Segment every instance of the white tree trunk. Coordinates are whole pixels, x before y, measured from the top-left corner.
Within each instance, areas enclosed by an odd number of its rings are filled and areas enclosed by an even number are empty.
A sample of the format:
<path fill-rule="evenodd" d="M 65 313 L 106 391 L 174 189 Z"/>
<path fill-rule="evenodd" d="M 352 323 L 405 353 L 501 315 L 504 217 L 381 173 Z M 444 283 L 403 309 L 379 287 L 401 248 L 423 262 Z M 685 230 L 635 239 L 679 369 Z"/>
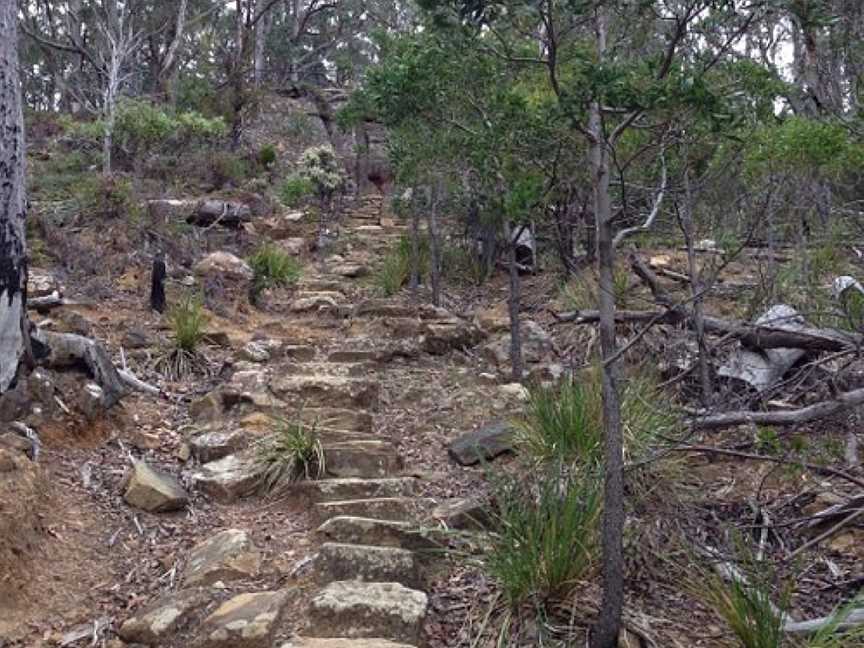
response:
<path fill-rule="evenodd" d="M 25 194 L 25 150 L 23 118 L 18 71 L 17 36 L 17 4 L 13 2 L 0 2 L 0 393 L 6 391 L 17 375 L 18 367 L 26 347 L 26 303 Z"/>

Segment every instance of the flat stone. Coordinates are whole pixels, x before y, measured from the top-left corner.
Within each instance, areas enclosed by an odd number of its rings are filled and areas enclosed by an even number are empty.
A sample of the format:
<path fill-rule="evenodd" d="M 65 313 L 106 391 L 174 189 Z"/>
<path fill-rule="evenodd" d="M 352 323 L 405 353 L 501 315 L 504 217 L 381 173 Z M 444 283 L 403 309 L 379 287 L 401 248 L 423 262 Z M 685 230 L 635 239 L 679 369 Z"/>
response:
<path fill-rule="evenodd" d="M 465 466 L 477 464 L 482 460 L 491 460 L 500 455 L 513 449 L 514 436 L 515 430 L 510 423 L 503 421 L 498 421 L 485 426 L 477 430 L 463 435 L 450 443 L 448 447 L 448 453 L 459 464 Z"/>
<path fill-rule="evenodd" d="M 427 322 L 422 329 L 421 348 L 426 352 L 433 355 L 442 355 L 454 350 L 462 350 L 474 347 L 485 338 L 485 334 L 478 328 L 472 324 L 456 320 L 447 322 Z"/>
<path fill-rule="evenodd" d="M 376 441 L 351 441 L 339 443 L 327 444 L 324 447 L 326 473 L 335 477 L 346 477 L 367 478 L 384 477 L 396 474 L 402 470 L 404 464 L 390 442 Z"/>
<path fill-rule="evenodd" d="M 222 390 L 216 389 L 203 396 L 196 399 L 191 402 L 189 408 L 189 414 L 192 419 L 197 422 L 204 422 L 217 420 L 221 418 L 224 412 L 224 403 Z"/>
<path fill-rule="evenodd" d="M 282 375 L 271 380 L 271 390 L 280 398 L 284 400 L 295 399 L 299 405 L 351 408 L 377 408 L 381 385 L 375 381 L 331 375 Z"/>
<path fill-rule="evenodd" d="M 161 597 L 151 604 L 140 610 L 124 621 L 117 632 L 124 641 L 156 646 L 164 645 L 167 638 L 185 625 L 193 613 L 204 607 L 210 599 L 202 589 L 181 590 Z"/>
<path fill-rule="evenodd" d="M 226 456 L 218 460 L 204 464 L 192 474 L 193 481 L 201 491 L 222 502 L 232 502 L 239 498 L 250 495 L 257 487 L 264 472 L 265 468 L 250 451 L 246 451 Z"/>
<path fill-rule="evenodd" d="M 477 326 L 488 333 L 494 333 L 509 330 L 510 323 L 508 305 L 505 301 L 492 307 L 478 311 L 475 315 L 474 321 Z"/>
<path fill-rule="evenodd" d="M 239 359 L 257 363 L 264 363 L 270 360 L 271 356 L 270 350 L 266 344 L 260 341 L 255 340 L 245 344 L 238 354 Z"/>
<path fill-rule="evenodd" d="M 431 517 L 449 529 L 465 530 L 469 529 L 478 530 L 486 528 L 490 522 L 488 507 L 479 499 L 470 498 L 454 498 L 440 503 L 432 510 Z"/>
<path fill-rule="evenodd" d="M 407 497 L 383 497 L 375 498 L 329 501 L 316 503 L 312 508 L 313 515 L 321 522 L 336 516 L 348 516 L 374 518 L 403 521 L 415 521 L 424 516 L 424 512 L 429 511 L 436 505 L 432 499 Z"/>
<path fill-rule="evenodd" d="M 328 583 L 332 581 L 358 580 L 368 582 L 397 582 L 408 587 L 419 588 L 419 575 L 413 552 L 401 548 L 333 543 L 324 543 L 320 548 L 315 564 L 317 580 L 321 583 Z"/>
<path fill-rule="evenodd" d="M 329 584 L 314 597 L 309 607 L 310 631 L 306 633 L 311 636 L 357 638 L 388 637 L 396 641 L 418 642 L 425 617 L 428 600 L 424 593 L 396 583 L 365 583 L 357 581 L 336 581 Z"/>
<path fill-rule="evenodd" d="M 412 523 L 395 520 L 385 520 L 355 516 L 336 516 L 325 521 L 316 530 L 316 535 L 323 541 L 369 545 L 389 546 L 407 548 L 423 548 L 428 546 L 427 541 Z"/>
<path fill-rule="evenodd" d="M 305 638 L 297 637 L 282 645 L 278 648 L 416 648 L 408 644 L 397 643 L 384 639 L 377 638 L 365 639 L 321 638 Z"/>
<path fill-rule="evenodd" d="M 208 255 L 198 262 L 194 267 L 195 273 L 201 276 L 218 276 L 236 280 L 251 280 L 253 277 L 253 271 L 249 264 L 233 254 L 223 251 L 217 251 Z"/>
<path fill-rule="evenodd" d="M 309 345 L 284 345 L 281 350 L 282 356 L 298 362 L 309 362 L 315 359 L 316 353 L 316 348 Z"/>
<path fill-rule="evenodd" d="M 527 363 L 540 363 L 554 351 L 552 339 L 541 326 L 531 320 L 521 321 L 520 329 L 522 345 L 523 360 Z M 497 336 L 480 349 L 481 356 L 500 367 L 509 366 L 510 360 L 510 336 L 508 332 Z"/>
<path fill-rule="evenodd" d="M 208 586 L 218 581 L 228 582 L 257 577 L 260 567 L 261 555 L 245 531 L 237 529 L 228 529 L 217 534 L 196 545 L 191 549 L 186 567 L 183 574 L 183 581 L 186 586 Z"/>
<path fill-rule="evenodd" d="M 299 413 L 300 420 L 309 423 L 316 423 L 321 427 L 332 428 L 367 433 L 372 433 L 374 422 L 372 414 L 363 410 L 329 407 L 304 407 Z"/>
<path fill-rule="evenodd" d="M 230 429 L 226 430 L 205 431 L 197 433 L 190 437 L 188 443 L 192 455 L 201 463 L 211 462 L 222 458 L 246 448 L 249 444 L 249 433 L 241 429 Z"/>
<path fill-rule="evenodd" d="M 328 310 L 335 310 L 339 308 L 339 303 L 336 298 L 322 294 L 313 296 L 299 297 L 292 302 L 290 308 L 292 312 L 298 312 Z"/>
<path fill-rule="evenodd" d="M 356 278 L 364 276 L 368 274 L 369 270 L 367 266 L 360 264 L 345 263 L 334 266 L 330 269 L 330 273 L 347 278 Z"/>
<path fill-rule="evenodd" d="M 335 351 L 330 353 L 327 358 L 328 362 L 337 363 L 383 362 L 390 358 L 386 350 L 376 349 L 345 349 Z"/>
<path fill-rule="evenodd" d="M 267 591 L 263 592 L 238 594 L 218 607 L 201 625 L 198 645 L 202 648 L 270 648 L 276 628 L 281 618 L 288 596 L 287 591 Z"/>
<path fill-rule="evenodd" d="M 335 501 L 353 499 L 362 499 L 386 497 L 400 497 L 413 495 L 416 489 L 417 480 L 411 477 L 394 477 L 392 478 L 364 479 L 357 478 L 327 479 L 301 482 L 297 483 L 297 489 L 302 490 L 313 503 L 325 501 Z"/>
<path fill-rule="evenodd" d="M 142 461 L 136 461 L 124 493 L 124 500 L 131 505 L 149 512 L 162 512 L 178 510 L 184 508 L 188 502 L 188 495 L 175 478 L 160 471 L 155 470 Z"/>

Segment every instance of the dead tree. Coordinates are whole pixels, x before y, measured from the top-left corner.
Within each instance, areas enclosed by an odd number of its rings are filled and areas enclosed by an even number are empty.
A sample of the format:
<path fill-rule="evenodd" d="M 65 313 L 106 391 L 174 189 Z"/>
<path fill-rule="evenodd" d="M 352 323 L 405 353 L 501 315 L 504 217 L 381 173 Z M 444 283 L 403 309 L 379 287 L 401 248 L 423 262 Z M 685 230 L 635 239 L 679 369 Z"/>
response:
<path fill-rule="evenodd" d="M 28 346 L 26 307 L 26 292 L 27 272 L 25 238 L 25 149 L 23 116 L 20 92 L 17 40 L 17 3 L 4 1 L 0 6 L 0 394 L 6 391 L 16 378 L 21 360 Z"/>
<path fill-rule="evenodd" d="M 164 312 L 166 303 L 164 283 L 166 276 L 166 265 L 164 255 L 160 253 L 154 258 L 151 273 L 151 288 L 149 302 L 152 309 L 160 313 Z"/>

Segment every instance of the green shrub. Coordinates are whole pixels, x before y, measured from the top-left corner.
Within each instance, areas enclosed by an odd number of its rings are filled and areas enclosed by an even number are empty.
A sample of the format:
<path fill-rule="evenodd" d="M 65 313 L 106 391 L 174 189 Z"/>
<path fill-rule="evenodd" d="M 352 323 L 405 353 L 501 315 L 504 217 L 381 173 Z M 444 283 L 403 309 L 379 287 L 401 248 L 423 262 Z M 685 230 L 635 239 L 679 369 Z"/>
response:
<path fill-rule="evenodd" d="M 286 207 L 298 207 L 306 199 L 314 195 L 315 188 L 311 180 L 297 175 L 292 175 L 285 179 L 282 183 L 279 190 L 279 199 Z"/>
<path fill-rule="evenodd" d="M 291 285 L 299 279 L 301 272 L 300 264 L 285 251 L 269 242 L 264 244 L 248 259 L 254 273 L 253 284 L 253 294 L 257 295 L 263 290 L 270 287 Z"/>
<path fill-rule="evenodd" d="M 596 277 L 583 273 L 572 279 L 561 288 L 561 299 L 565 309 L 575 311 L 596 309 L 598 305 L 598 285 Z M 625 270 L 616 268 L 613 274 L 613 293 L 618 308 L 627 308 L 627 295 L 629 288 L 629 273 Z"/>
<path fill-rule="evenodd" d="M 264 145 L 258 152 L 257 161 L 260 166 L 266 169 L 274 165 L 278 157 L 275 147 L 271 145 Z"/>
<path fill-rule="evenodd" d="M 519 422 L 517 440 L 528 456 L 538 461 L 560 460 L 590 466 L 598 465 L 601 457 L 601 443 L 603 426 L 601 377 L 599 368 L 594 367 L 552 388 L 538 387 L 532 389 L 524 419 Z M 619 383 L 622 425 L 625 439 L 625 452 L 631 457 L 643 456 L 656 435 L 673 436 L 679 424 L 679 418 L 651 376 L 642 373 Z"/>
<path fill-rule="evenodd" d="M 169 311 L 169 320 L 174 337 L 174 344 L 177 349 L 190 353 L 194 353 L 205 336 L 205 329 L 208 319 L 203 307 L 203 303 L 200 297 L 188 296 Z"/>
<path fill-rule="evenodd" d="M 229 184 L 240 185 L 248 175 L 248 167 L 246 161 L 239 157 L 228 152 L 216 152 L 210 158 L 210 168 L 214 185 L 219 188 L 221 188 Z"/>
<path fill-rule="evenodd" d="M 412 264 L 413 248 L 411 235 L 407 234 L 401 236 L 397 244 L 385 255 L 382 263 L 376 271 L 373 277 L 373 282 L 379 291 L 385 296 L 391 296 L 397 293 L 409 281 L 410 277 Z M 428 237 L 422 235 L 418 243 L 419 258 L 418 267 L 420 281 L 429 274 L 431 265 L 431 253 Z"/>
<path fill-rule="evenodd" d="M 315 194 L 321 199 L 327 199 L 337 193 L 344 191 L 347 185 L 347 178 L 339 162 L 333 147 L 328 145 L 307 148 L 299 159 L 297 175 L 311 182 Z"/>
<path fill-rule="evenodd" d="M 325 468 L 324 452 L 314 424 L 310 426 L 299 421 L 290 423 L 280 420 L 273 435 L 261 441 L 258 448 L 258 460 L 263 467 L 263 471 L 258 488 L 263 492 L 272 492 L 284 484 L 303 479 L 317 479 L 323 475 Z"/>
<path fill-rule="evenodd" d="M 60 152 L 56 151 L 46 160 L 33 159 L 28 161 L 31 165 L 31 172 L 27 174 L 28 186 L 28 192 L 36 199 L 50 201 L 68 199 L 70 195 L 74 195 L 83 181 L 92 174 L 88 169 L 94 161 L 83 151 Z"/>
<path fill-rule="evenodd" d="M 491 527 L 483 560 L 486 571 L 497 580 L 507 601 L 514 606 L 531 599 L 540 599 L 563 594 L 590 571 L 596 560 L 599 548 L 597 529 L 601 511 L 601 502 L 598 485 L 601 481 L 594 473 L 574 473 L 561 464 L 556 464 L 530 480 L 521 474 L 493 479 L 493 494 L 497 505 L 492 515 Z"/>
<path fill-rule="evenodd" d="M 453 282 L 481 286 L 487 278 L 488 271 L 474 246 L 464 245 L 447 245 L 442 252 L 441 266 L 444 277 Z"/>
<path fill-rule="evenodd" d="M 128 178 L 117 174 L 106 177 L 99 174 L 92 174 L 79 182 L 73 190 L 81 211 L 85 216 L 110 219 L 115 219 L 123 217 L 135 219 L 140 216 L 141 208 L 132 181 Z"/>
<path fill-rule="evenodd" d="M 745 585 L 738 581 L 727 582 L 715 574 L 705 573 L 699 586 L 703 600 L 726 622 L 742 648 L 780 648 L 783 640 L 783 619 L 776 612 L 771 600 L 771 591 L 764 582 Z"/>

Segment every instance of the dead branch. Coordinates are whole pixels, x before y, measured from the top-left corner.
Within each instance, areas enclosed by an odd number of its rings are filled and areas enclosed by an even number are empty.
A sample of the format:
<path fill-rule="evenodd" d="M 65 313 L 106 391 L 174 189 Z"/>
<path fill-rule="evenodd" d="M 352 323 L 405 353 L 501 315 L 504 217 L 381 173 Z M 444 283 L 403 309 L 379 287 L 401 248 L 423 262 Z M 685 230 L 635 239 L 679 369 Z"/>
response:
<path fill-rule="evenodd" d="M 94 340 L 76 334 L 56 333 L 37 328 L 31 335 L 31 339 L 40 346 L 37 358 L 41 363 L 53 368 L 67 368 L 84 365 L 102 389 L 101 400 L 104 407 L 109 408 L 116 404 L 127 392 L 124 382 L 106 350 Z"/>

